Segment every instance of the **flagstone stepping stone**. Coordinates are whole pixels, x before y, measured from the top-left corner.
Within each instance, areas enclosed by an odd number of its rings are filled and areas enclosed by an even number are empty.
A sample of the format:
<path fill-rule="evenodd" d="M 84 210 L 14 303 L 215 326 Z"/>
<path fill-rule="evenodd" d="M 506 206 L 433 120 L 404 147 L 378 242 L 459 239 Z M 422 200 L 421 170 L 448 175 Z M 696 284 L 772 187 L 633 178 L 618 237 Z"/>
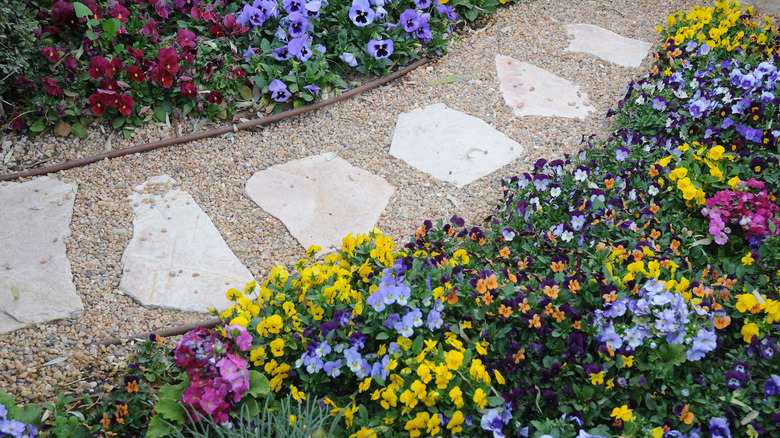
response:
<path fill-rule="evenodd" d="M 611 63 L 629 67 L 639 67 L 653 45 L 652 43 L 625 37 L 595 25 L 579 23 L 575 24 L 567 24 L 565 27 L 568 33 L 575 37 L 565 51 L 590 53 Z"/>
<path fill-rule="evenodd" d="M 595 112 L 595 108 L 591 105 L 586 93 L 567 80 L 538 67 L 506 56 L 496 55 L 496 61 L 497 75 L 500 82 L 500 89 L 506 104 L 513 107 L 513 113 L 519 117 L 532 115 L 543 116 L 554 116 L 570 118 L 586 118 L 590 112 Z"/>
<path fill-rule="evenodd" d="M 410 165 L 439 179 L 453 184 L 460 188 L 483 176 L 487 175 L 516 159 L 522 152 L 522 146 L 480 119 L 449 108 L 442 102 L 399 115 L 390 150 L 390 154 L 405 161 Z"/>
<path fill-rule="evenodd" d="M 743 7 L 752 6 L 754 7 L 756 16 L 760 16 L 762 14 L 767 14 L 772 15 L 776 17 L 780 17 L 780 0 L 743 0 L 741 3 Z"/>
<path fill-rule="evenodd" d="M 245 194 L 265 211 L 282 221 L 290 233 L 306 249 L 313 245 L 321 246 L 326 252 L 342 248 L 342 239 L 349 234 L 367 233 L 374 227 L 395 190 L 385 179 L 353 166 L 333 153 L 326 153 L 273 166 L 255 173 L 246 183 Z"/>
<path fill-rule="evenodd" d="M 228 288 L 235 288 L 243 291 L 245 284 L 254 280 L 251 272 L 237 259 L 206 214 L 188 193 L 176 187 L 176 181 L 166 174 L 152 178 L 134 189 L 130 199 L 134 212 L 133 236 L 122 257 L 123 273 L 119 288 L 125 293 L 133 297 L 143 305 L 187 311 L 204 312 L 209 306 L 223 311 L 232 304 L 226 297 Z"/>
<path fill-rule="evenodd" d="M 71 184 L 46 177 L 42 177 L 23 183 L 0 183 L 0 270 L 0 334 L 30 325 L 78 315 L 83 309 L 83 305 L 72 280 L 71 266 L 66 254 L 65 238 L 71 235 L 70 226 L 74 202 Z"/>

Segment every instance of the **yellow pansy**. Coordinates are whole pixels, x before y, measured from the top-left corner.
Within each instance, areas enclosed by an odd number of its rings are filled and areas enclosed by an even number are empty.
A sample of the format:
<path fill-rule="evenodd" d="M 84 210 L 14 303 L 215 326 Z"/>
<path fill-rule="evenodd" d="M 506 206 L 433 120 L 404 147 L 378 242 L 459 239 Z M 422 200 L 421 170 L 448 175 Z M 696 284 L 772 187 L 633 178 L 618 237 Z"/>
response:
<path fill-rule="evenodd" d="M 269 346 L 273 355 L 277 357 L 283 356 L 284 352 L 285 341 L 281 338 L 277 338 L 269 344 Z"/>
<path fill-rule="evenodd" d="M 486 406 L 487 402 L 487 395 L 483 389 L 481 388 L 477 388 L 473 397 L 473 402 L 477 405 L 479 409 L 482 409 Z"/>
<path fill-rule="evenodd" d="M 632 409 L 629 409 L 627 405 L 622 405 L 624 406 L 614 408 L 610 416 L 623 421 L 631 421 L 633 418 L 633 413 Z"/>
<path fill-rule="evenodd" d="M 743 335 L 743 339 L 746 343 L 750 343 L 753 336 L 758 336 L 760 332 L 757 324 L 751 322 L 743 326 L 741 330 L 741 334 Z"/>
<path fill-rule="evenodd" d="M 746 293 L 738 296 L 738 300 L 736 306 L 736 307 L 741 313 L 745 313 L 751 311 L 758 303 L 756 297 L 752 294 Z"/>

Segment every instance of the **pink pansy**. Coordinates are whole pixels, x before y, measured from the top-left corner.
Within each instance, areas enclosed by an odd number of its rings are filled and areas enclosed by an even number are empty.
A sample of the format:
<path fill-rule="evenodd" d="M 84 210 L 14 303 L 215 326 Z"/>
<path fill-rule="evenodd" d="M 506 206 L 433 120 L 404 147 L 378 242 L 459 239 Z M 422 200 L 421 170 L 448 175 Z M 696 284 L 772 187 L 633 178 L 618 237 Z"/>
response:
<path fill-rule="evenodd" d="M 194 49 L 198 40 L 194 33 L 185 29 L 180 29 L 177 34 L 177 42 L 182 48 L 187 49 Z"/>
<path fill-rule="evenodd" d="M 52 63 L 56 63 L 60 58 L 60 55 L 57 49 L 53 47 L 44 47 L 41 51 L 41 53 L 48 61 Z"/>
<path fill-rule="evenodd" d="M 63 95 L 61 90 L 56 80 L 49 78 L 42 78 L 42 82 L 45 87 L 47 94 L 57 97 L 62 97 Z"/>

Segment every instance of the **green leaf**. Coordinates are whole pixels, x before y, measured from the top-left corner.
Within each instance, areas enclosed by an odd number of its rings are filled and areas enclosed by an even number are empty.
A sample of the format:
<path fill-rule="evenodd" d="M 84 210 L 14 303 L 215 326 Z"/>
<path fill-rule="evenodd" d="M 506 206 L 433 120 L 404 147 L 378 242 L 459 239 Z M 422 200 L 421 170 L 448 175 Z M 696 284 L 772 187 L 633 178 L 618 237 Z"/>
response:
<path fill-rule="evenodd" d="M 248 86 L 244 85 L 238 90 L 240 95 L 243 100 L 251 101 L 253 98 L 252 91 Z"/>
<path fill-rule="evenodd" d="M 155 406 L 155 409 L 162 418 L 183 425 L 185 420 L 184 416 L 185 414 L 185 409 L 183 404 L 176 400 L 169 398 L 160 398 L 160 399 Z"/>
<path fill-rule="evenodd" d="M 29 127 L 30 131 L 37 133 L 39 133 L 45 130 L 45 124 L 43 120 L 39 120 Z"/>
<path fill-rule="evenodd" d="M 183 394 L 188 387 L 190 382 L 188 378 L 185 378 L 185 380 L 176 385 L 168 384 L 164 385 L 159 391 L 158 396 L 161 398 L 170 398 L 176 400 L 180 400 Z"/>
<path fill-rule="evenodd" d="M 73 3 L 72 3 L 75 9 L 76 14 L 78 18 L 82 18 L 87 17 L 93 14 L 92 12 L 87 6 L 80 2 L 75 2 Z"/>
<path fill-rule="evenodd" d="M 384 340 L 389 339 L 390 335 L 386 332 L 382 332 L 378 334 L 375 337 L 376 340 Z"/>
<path fill-rule="evenodd" d="M 6 406 L 8 418 L 15 419 L 17 412 L 17 407 L 13 396 L 4 392 L 0 392 L 0 405 Z"/>
<path fill-rule="evenodd" d="M 503 405 L 504 401 L 503 397 L 497 396 L 487 397 L 488 406 L 495 407 Z"/>
<path fill-rule="evenodd" d="M 170 436 L 177 430 L 174 426 L 167 422 L 158 414 L 154 416 L 150 422 L 146 435 L 147 438 L 164 438 Z"/>
<path fill-rule="evenodd" d="M 103 31 L 106 32 L 105 38 L 112 40 L 116 36 L 116 32 L 120 29 L 120 23 L 116 18 L 112 18 L 105 21 L 102 26 Z"/>
<path fill-rule="evenodd" d="M 422 335 L 418 335 L 415 339 L 412 346 L 412 350 L 415 355 L 420 353 L 422 351 L 424 342 L 423 337 Z"/>
<path fill-rule="evenodd" d="M 71 133 L 77 137 L 82 139 L 87 137 L 87 133 L 86 130 L 82 124 L 78 123 L 74 123 L 71 127 Z"/>
<path fill-rule="evenodd" d="M 37 427 L 41 427 L 41 419 L 43 412 L 41 408 L 36 405 L 32 404 L 28 404 L 18 411 L 15 419 L 23 423 L 32 424 Z"/>
<path fill-rule="evenodd" d="M 236 406 L 236 408 L 231 410 L 231 416 L 236 417 L 243 415 L 245 419 L 246 418 L 253 418 L 257 416 L 260 412 L 260 406 L 256 399 L 248 397 L 244 397 Z"/>
<path fill-rule="evenodd" d="M 92 41 L 94 41 L 98 39 L 98 35 L 96 34 L 91 30 L 87 30 L 86 33 L 87 38 Z"/>
<path fill-rule="evenodd" d="M 659 365 L 667 370 L 667 371 L 682 364 L 687 360 L 686 351 L 687 350 L 685 346 L 680 344 L 667 344 L 659 347 L 656 351 L 657 356 L 661 363 Z"/>
<path fill-rule="evenodd" d="M 250 387 L 247 393 L 253 397 L 257 398 L 262 395 L 267 394 L 270 390 L 270 383 L 266 376 L 259 372 L 254 370 L 250 370 Z"/>
<path fill-rule="evenodd" d="M 112 120 L 112 125 L 114 129 L 118 129 L 124 124 L 126 120 L 124 116 L 120 116 L 113 119 Z"/>

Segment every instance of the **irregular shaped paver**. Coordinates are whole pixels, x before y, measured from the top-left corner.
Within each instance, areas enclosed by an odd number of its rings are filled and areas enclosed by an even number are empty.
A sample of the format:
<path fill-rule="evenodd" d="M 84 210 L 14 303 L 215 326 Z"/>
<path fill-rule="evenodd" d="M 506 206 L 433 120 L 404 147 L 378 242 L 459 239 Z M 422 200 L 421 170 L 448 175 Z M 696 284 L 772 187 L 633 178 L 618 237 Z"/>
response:
<path fill-rule="evenodd" d="M 440 103 L 399 115 L 390 150 L 390 154 L 405 161 L 410 165 L 441 180 L 449 182 L 460 188 L 481 177 L 487 175 L 517 158 L 522 153 L 522 146 L 480 119 L 449 108 L 444 103 Z"/>
<path fill-rule="evenodd" d="M 568 33 L 575 37 L 565 51 L 589 53 L 614 64 L 631 67 L 639 67 L 654 44 L 648 42 L 624 37 L 618 34 L 595 25 L 577 23 L 579 24 L 567 24 L 565 27 Z"/>
<path fill-rule="evenodd" d="M 569 81 L 533 65 L 506 56 L 496 55 L 496 61 L 497 75 L 500 82 L 500 90 L 507 105 L 514 107 L 513 113 L 520 117 L 529 115 L 566 117 L 571 118 L 586 118 L 589 112 L 595 111 L 586 94 Z"/>
<path fill-rule="evenodd" d="M 33 324 L 75 316 L 83 310 L 83 305 L 72 280 L 71 266 L 67 257 L 64 239 L 70 235 L 70 225 L 73 209 L 72 185 L 46 177 L 41 177 L 25 183 L 0 183 L 0 258 L 0 332 L 8 332 Z"/>
<path fill-rule="evenodd" d="M 247 182 L 244 193 L 265 211 L 281 220 L 292 235 L 306 249 L 313 245 L 317 245 L 328 251 L 341 248 L 343 238 L 349 234 L 367 233 L 374 227 L 395 189 L 387 181 L 364 170 L 354 167 L 331 152 L 276 165 L 255 173 Z"/>
<path fill-rule="evenodd" d="M 243 290 L 246 283 L 253 280 L 252 274 L 236 257 L 222 238 L 210 219 L 189 194 L 175 187 L 176 181 L 167 175 L 155 177 L 136 187 L 130 197 L 135 216 L 133 220 L 133 237 L 122 257 L 123 275 L 119 286 L 122 291 L 135 298 L 143 305 L 189 311 L 205 312 L 209 306 L 222 311 L 231 305 L 225 294 L 230 287 Z"/>
<path fill-rule="evenodd" d="M 755 15 L 759 16 L 762 14 L 766 14 L 771 15 L 776 17 L 780 17 L 780 0 L 743 0 L 741 3 L 743 7 L 752 6 L 755 8 Z"/>

